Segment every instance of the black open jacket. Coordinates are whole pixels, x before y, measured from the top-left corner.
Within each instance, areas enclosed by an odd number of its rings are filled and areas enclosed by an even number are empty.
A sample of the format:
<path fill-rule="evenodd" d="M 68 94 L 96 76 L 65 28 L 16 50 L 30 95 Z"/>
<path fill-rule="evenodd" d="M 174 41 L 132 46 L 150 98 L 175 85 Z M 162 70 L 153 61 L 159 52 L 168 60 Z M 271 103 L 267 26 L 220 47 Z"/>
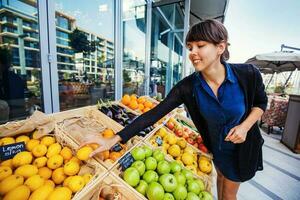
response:
<path fill-rule="evenodd" d="M 138 117 L 133 123 L 129 125 L 117 134 L 122 138 L 122 142 L 125 142 L 145 128 L 152 125 L 175 108 L 182 104 L 186 106 L 193 122 L 201 134 L 204 143 L 209 150 L 211 150 L 211 145 L 206 121 L 200 113 L 193 90 L 193 79 L 196 72 L 186 77 L 175 85 L 164 100 L 154 108 Z M 246 64 L 229 64 L 235 74 L 243 90 L 245 97 L 246 112 L 242 119 L 243 122 L 251 111 L 252 107 L 258 107 L 265 111 L 267 104 L 267 97 L 264 88 L 261 75 L 258 69 L 252 65 Z M 264 141 L 262 137 L 257 123 L 256 122 L 248 132 L 245 142 L 238 144 L 238 161 L 240 180 L 242 181 L 246 181 L 252 178 L 257 170 L 263 170 L 262 153 L 262 146 Z"/>

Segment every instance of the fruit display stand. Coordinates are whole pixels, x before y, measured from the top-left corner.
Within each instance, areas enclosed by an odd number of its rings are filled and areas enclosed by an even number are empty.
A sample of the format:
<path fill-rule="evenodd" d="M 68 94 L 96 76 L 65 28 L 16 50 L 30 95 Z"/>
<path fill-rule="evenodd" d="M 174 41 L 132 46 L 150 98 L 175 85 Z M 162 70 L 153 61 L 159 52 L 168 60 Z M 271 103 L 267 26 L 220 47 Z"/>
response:
<path fill-rule="evenodd" d="M 81 192 L 81 195 L 79 195 L 75 198 L 72 200 L 100 200 L 108 199 L 129 200 L 137 200 L 141 199 L 141 196 L 137 194 L 135 190 L 129 186 L 125 184 L 124 183 L 120 178 L 111 173 L 107 172 L 102 176 L 97 177 L 97 178 L 89 188 L 86 188 L 85 192 Z"/>
<path fill-rule="evenodd" d="M 86 188 L 94 184 L 95 180 L 105 174 L 108 171 L 94 159 L 91 159 L 84 161 L 79 160 L 76 156 L 76 151 L 79 146 L 63 134 L 59 132 L 55 132 L 51 134 L 40 137 L 35 132 L 24 133 L 1 139 L 1 142 L 2 149 L 17 148 L 24 146 L 24 149 L 20 148 L 12 158 L 8 160 L 3 160 L 0 162 L 0 166 L 2 173 L 5 171 L 10 173 L 5 174 L 1 174 L 0 193 L 0 200 L 3 196 L 6 199 L 17 199 L 21 196 L 25 199 L 45 199 L 48 195 L 48 199 L 54 199 L 63 194 L 65 199 L 73 199 L 85 192 Z M 7 142 L 9 137 L 10 141 L 9 143 Z M 3 145 L 11 145 L 9 146 L 2 146 Z"/>
<path fill-rule="evenodd" d="M 145 143 L 155 148 L 159 148 L 166 154 L 166 158 L 170 161 L 175 160 L 178 162 L 183 164 L 186 168 L 191 170 L 195 175 L 207 180 L 211 188 L 214 174 L 214 166 L 212 160 L 212 156 L 208 154 L 203 153 L 192 145 L 185 141 L 185 139 L 178 137 L 171 131 L 165 126 L 161 126 L 160 129 L 145 140 Z"/>
<path fill-rule="evenodd" d="M 84 141 L 84 137 L 86 137 L 86 133 L 97 134 L 102 134 L 102 137 L 108 138 L 114 136 L 112 135 L 123 129 L 123 127 L 102 113 L 98 111 L 96 107 L 93 106 L 86 109 L 84 115 L 79 117 L 79 119 L 84 119 L 82 123 L 77 124 L 73 125 L 73 121 L 65 123 L 68 119 L 76 121 L 78 117 L 72 118 L 67 118 L 61 122 L 56 125 L 56 131 L 61 132 L 68 137 L 78 145 Z M 124 153 L 141 140 L 139 137 L 134 137 L 128 141 L 125 145 L 119 144 L 115 145 L 116 148 L 112 150 L 103 152 L 93 157 L 107 169 L 110 169 Z M 90 145 L 90 149 L 95 149 L 98 147 L 96 143 L 95 145 Z M 91 129 L 94 125 L 97 129 L 95 130 Z M 90 130 L 94 132 L 90 132 Z"/>
<path fill-rule="evenodd" d="M 179 195 L 183 186 L 186 193 L 191 191 L 193 186 L 187 186 L 194 183 L 188 183 L 196 181 L 201 185 L 197 190 L 197 195 L 203 191 L 207 192 L 211 194 L 211 185 L 210 180 L 206 179 L 205 177 L 201 177 L 193 173 L 175 161 L 171 160 L 163 154 L 160 147 L 155 148 L 143 142 L 140 142 L 135 146 L 131 152 L 126 153 L 120 161 L 109 171 L 118 177 L 122 183 L 133 189 L 136 194 L 142 199 L 161 199 L 161 197 L 155 197 L 155 192 L 150 192 L 153 190 L 148 187 L 156 187 L 150 185 L 158 185 L 156 184 L 151 184 L 154 182 L 158 182 L 164 187 L 160 187 L 164 190 L 164 193 L 173 193 L 173 195 Z M 176 182 L 182 180 L 178 185 L 176 184 L 172 186 L 173 189 L 169 188 L 168 187 L 163 178 L 160 177 L 168 177 L 172 179 L 171 177 L 176 178 Z M 145 152 L 145 158 L 139 154 L 140 149 L 148 149 L 147 152 L 151 151 L 151 155 Z M 147 192 L 150 194 L 145 193 L 145 189 L 144 182 L 146 182 L 148 186 Z M 154 159 L 156 164 L 153 168 L 150 163 Z M 184 178 L 177 178 L 177 176 L 182 176 L 179 174 L 184 174 Z M 144 164 L 144 169 L 142 165 L 141 162 L 145 163 Z M 131 168 L 136 168 L 137 172 L 134 170 Z M 187 178 L 190 181 L 186 181 Z M 155 188 L 152 189 L 155 191 Z"/>

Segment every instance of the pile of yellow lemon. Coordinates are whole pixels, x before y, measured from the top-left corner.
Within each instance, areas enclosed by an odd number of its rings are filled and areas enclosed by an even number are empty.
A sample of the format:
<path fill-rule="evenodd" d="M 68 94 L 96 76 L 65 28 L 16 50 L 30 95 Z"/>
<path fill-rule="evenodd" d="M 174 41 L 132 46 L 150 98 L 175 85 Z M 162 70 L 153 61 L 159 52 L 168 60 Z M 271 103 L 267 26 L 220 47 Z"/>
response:
<path fill-rule="evenodd" d="M 80 190 L 89 182 L 92 177 L 90 173 L 79 175 L 78 174 L 83 163 L 81 162 L 88 159 L 90 153 L 94 150 L 90 147 L 84 147 L 78 150 L 75 157 L 69 147 L 63 147 L 56 141 L 55 137 L 49 136 L 45 136 L 39 139 L 34 139 L 34 132 L 31 137 L 24 135 L 19 136 L 15 138 L 11 137 L 5 137 L 0 140 L 0 145 L 5 145 L 23 141 L 26 145 L 26 150 L 15 155 L 12 159 L 6 160 L 0 163 L 0 199 L 7 200 L 61 200 L 66 200 L 71 199 L 72 195 Z"/>

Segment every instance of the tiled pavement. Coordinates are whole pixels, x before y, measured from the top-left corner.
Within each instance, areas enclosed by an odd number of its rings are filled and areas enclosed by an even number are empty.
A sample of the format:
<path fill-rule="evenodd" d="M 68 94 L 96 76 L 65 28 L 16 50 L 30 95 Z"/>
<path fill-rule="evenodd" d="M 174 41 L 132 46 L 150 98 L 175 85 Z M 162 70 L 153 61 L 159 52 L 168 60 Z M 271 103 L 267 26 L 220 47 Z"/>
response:
<path fill-rule="evenodd" d="M 296 154 L 290 151 L 287 147 L 282 144 L 278 138 L 278 135 L 268 135 L 264 133 L 263 134 L 265 141 L 263 148 L 264 170 L 257 173 L 255 177 L 251 180 L 247 182 L 241 184 L 239 191 L 237 196 L 238 200 L 266 200 L 273 199 L 296 200 L 300 200 L 300 154 Z M 216 188 L 217 187 L 213 187 L 214 197 L 217 197 Z"/>

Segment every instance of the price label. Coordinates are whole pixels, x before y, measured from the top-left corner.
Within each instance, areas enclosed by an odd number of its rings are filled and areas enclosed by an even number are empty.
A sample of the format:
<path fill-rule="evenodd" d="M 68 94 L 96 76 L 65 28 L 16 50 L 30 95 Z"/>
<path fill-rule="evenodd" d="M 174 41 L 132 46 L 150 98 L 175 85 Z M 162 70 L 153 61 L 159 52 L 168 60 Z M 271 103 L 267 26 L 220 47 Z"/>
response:
<path fill-rule="evenodd" d="M 121 145 L 118 143 L 114 145 L 111 149 L 112 151 L 117 152 L 121 151 L 123 149 Z"/>
<path fill-rule="evenodd" d="M 159 137 L 155 137 L 157 138 L 155 140 L 159 147 L 160 146 L 163 144 L 163 140 Z"/>
<path fill-rule="evenodd" d="M 0 146 L 0 158 L 2 161 L 7 160 L 12 158 L 17 154 L 20 152 L 25 151 L 25 143 L 23 142 L 18 142 L 20 143 L 16 143 L 7 145 Z"/>
<path fill-rule="evenodd" d="M 118 161 L 122 167 L 123 172 L 124 171 L 129 167 L 130 167 L 133 162 L 134 162 L 134 158 L 132 157 L 131 153 L 128 153 Z"/>

